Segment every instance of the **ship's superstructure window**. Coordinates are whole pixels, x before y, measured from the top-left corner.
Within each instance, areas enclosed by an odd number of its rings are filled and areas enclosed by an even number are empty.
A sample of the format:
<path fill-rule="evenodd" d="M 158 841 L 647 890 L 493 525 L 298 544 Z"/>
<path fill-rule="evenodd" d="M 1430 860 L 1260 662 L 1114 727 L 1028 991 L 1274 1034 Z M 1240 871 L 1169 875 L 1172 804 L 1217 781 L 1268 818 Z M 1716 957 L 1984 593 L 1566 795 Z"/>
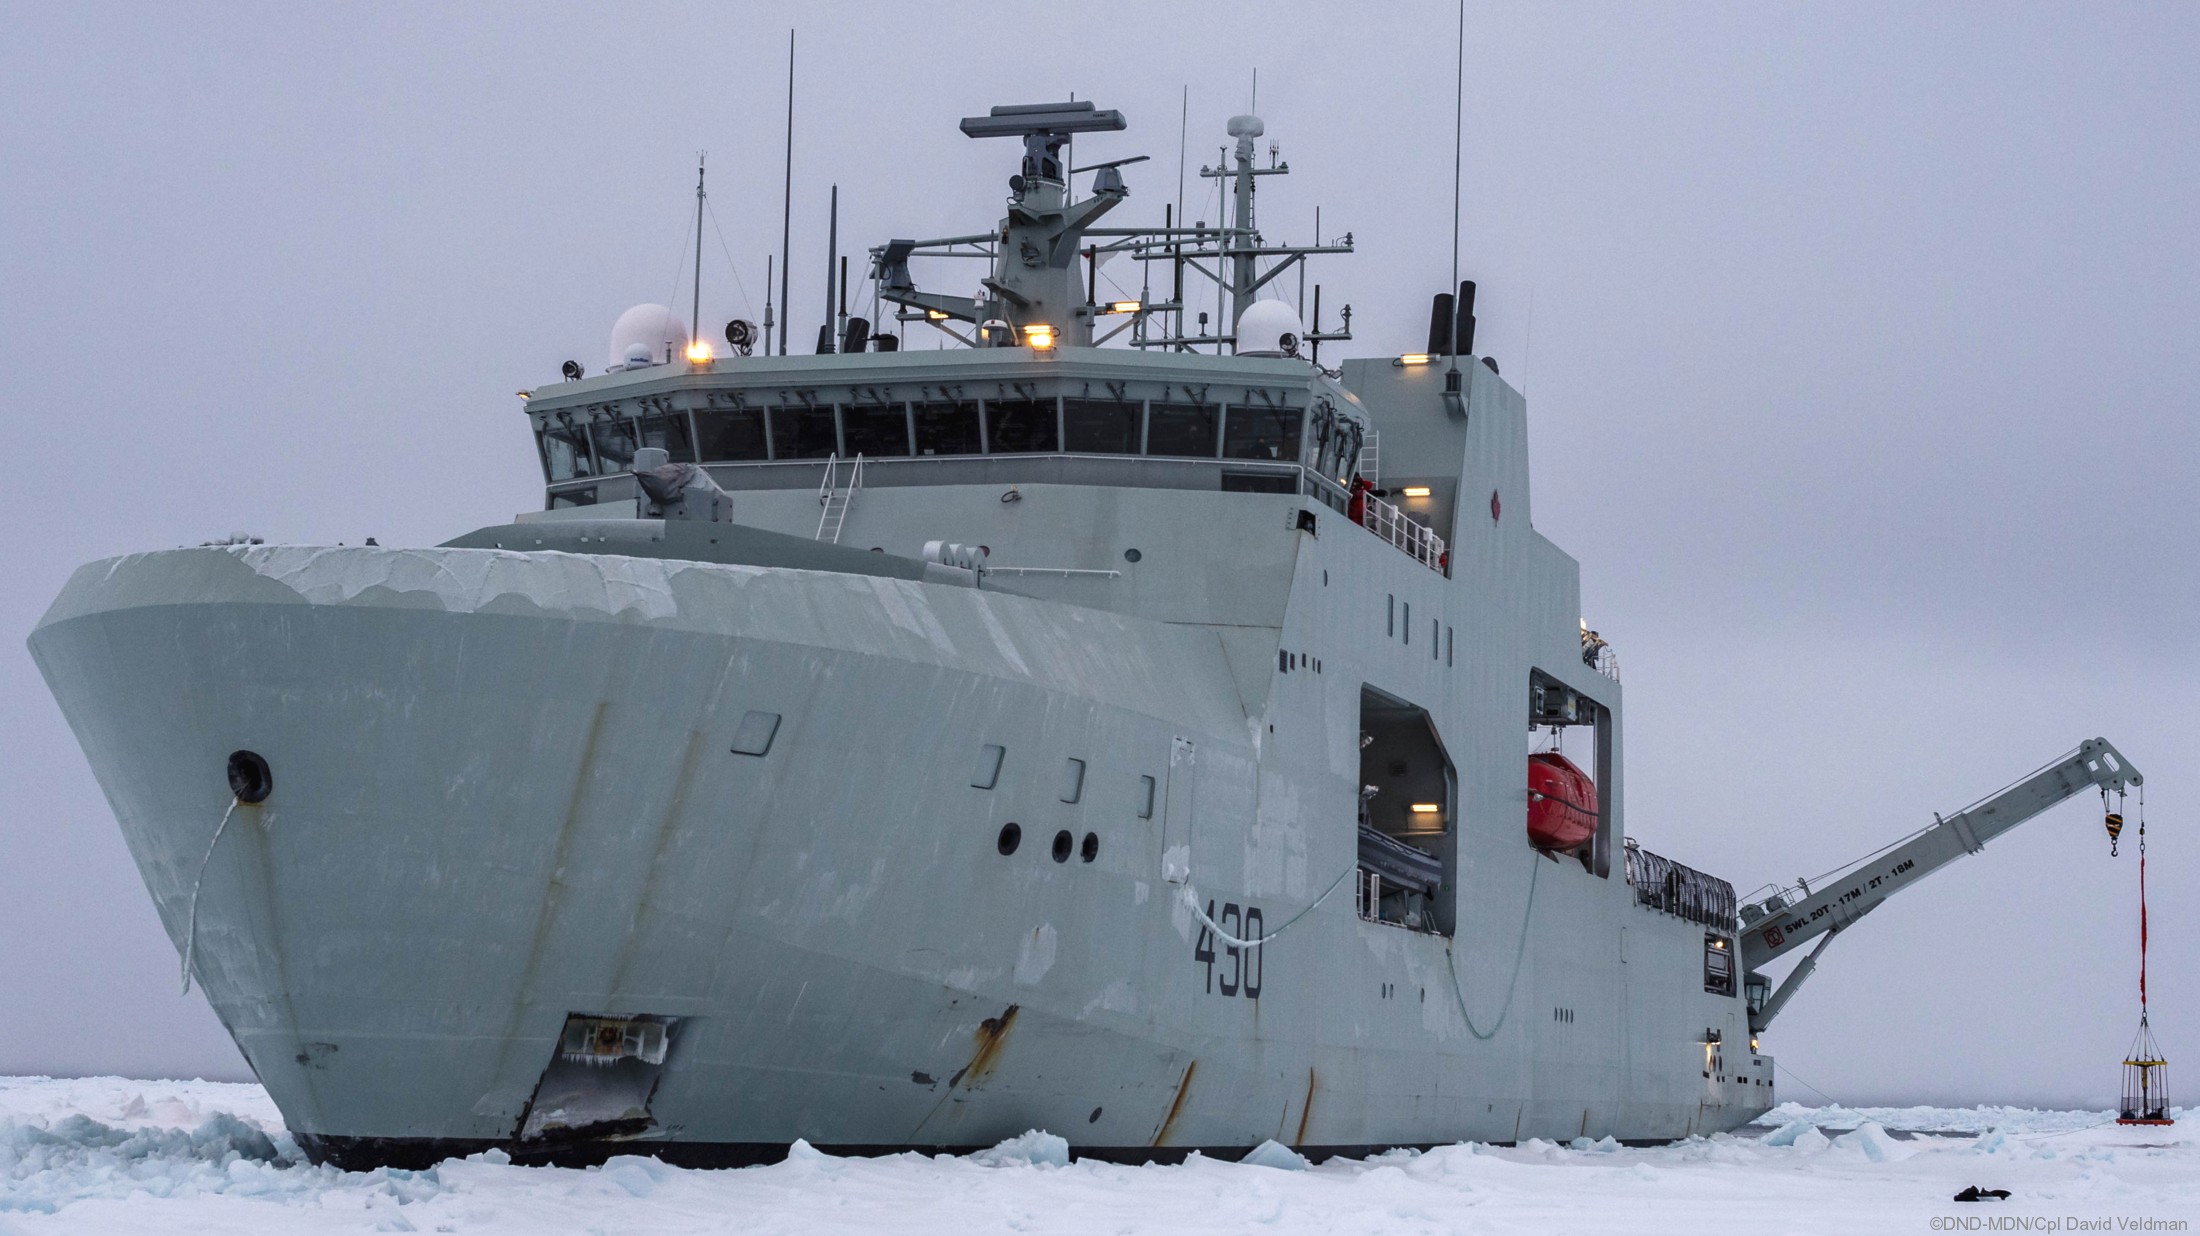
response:
<path fill-rule="evenodd" d="M 988 451 L 994 454 L 1017 453 L 1046 453 L 1058 450 L 1057 401 L 1051 398 L 1011 398 L 986 401 L 984 406 Z"/>
<path fill-rule="evenodd" d="M 554 422 L 544 426 L 541 435 L 542 448 L 548 480 L 552 483 L 597 475 L 585 428 L 576 424 Z"/>
<path fill-rule="evenodd" d="M 1102 397 L 1098 398 L 1071 398 L 1064 401 L 1063 417 L 1067 451 L 1079 453 L 1136 454 L 1140 451 L 1141 407 L 1137 401 Z"/>
<path fill-rule="evenodd" d="M 595 505 L 597 500 L 597 489 L 593 486 L 584 488 L 565 490 L 552 493 L 549 500 L 549 509 L 554 510 L 575 507 Z"/>
<path fill-rule="evenodd" d="M 1155 777 L 1142 774 L 1139 778 L 1138 805 L 1137 816 L 1141 819 L 1149 819 L 1153 817 L 1157 784 Z"/>
<path fill-rule="evenodd" d="M 1084 760 L 1072 757 L 1065 759 L 1061 786 L 1060 801 L 1072 804 L 1080 802 L 1087 764 Z"/>
<path fill-rule="evenodd" d="M 696 462 L 687 414 L 683 413 L 658 413 L 637 418 L 634 424 L 636 435 L 640 446 L 667 450 L 671 462 Z"/>
<path fill-rule="evenodd" d="M 1258 402 L 1231 405 L 1227 412 L 1224 428 L 1224 456 L 1230 458 L 1293 462 L 1298 461 L 1303 409 L 1286 406 L 1269 406 Z"/>
<path fill-rule="evenodd" d="M 769 457 L 761 412 L 753 409 L 697 410 L 695 417 L 701 448 L 701 459 L 708 461 L 762 461 Z"/>
<path fill-rule="evenodd" d="M 833 409 L 830 405 L 806 406 L 797 404 L 772 408 L 770 425 L 774 456 L 778 459 L 824 459 L 839 452 Z"/>
<path fill-rule="evenodd" d="M 850 456 L 860 455 L 872 458 L 908 456 L 911 452 L 909 424 L 904 404 L 896 403 L 845 406 L 842 410 L 845 451 Z"/>
<path fill-rule="evenodd" d="M 591 434 L 602 471 L 607 475 L 629 470 L 638 443 L 633 423 L 623 418 L 614 417 L 595 421 L 591 427 Z"/>
<path fill-rule="evenodd" d="M 1735 993 L 1734 974 L 1734 949 L 1730 941 L 1721 935 L 1707 933 L 1705 937 L 1704 968 L 1704 990 L 1709 993 L 1730 996 Z"/>
<path fill-rule="evenodd" d="M 979 411 L 976 401 L 941 400 L 917 403 L 913 408 L 916 454 L 922 456 L 976 455 L 982 452 Z"/>
<path fill-rule="evenodd" d="M 1364 431 L 1358 422 L 1340 414 L 1331 398 L 1324 396 L 1316 399 L 1311 420 L 1311 437 L 1316 470 L 1324 476 L 1338 479 L 1340 483 L 1346 483 L 1355 470 Z"/>
<path fill-rule="evenodd" d="M 1218 454 L 1221 413 L 1219 407 L 1200 403 L 1164 402 L 1151 405 L 1146 453 L 1150 455 L 1213 458 Z"/>
<path fill-rule="evenodd" d="M 1005 754 L 1004 747 L 989 744 L 981 748 L 974 766 L 971 781 L 972 787 L 990 790 L 996 787 Z"/>

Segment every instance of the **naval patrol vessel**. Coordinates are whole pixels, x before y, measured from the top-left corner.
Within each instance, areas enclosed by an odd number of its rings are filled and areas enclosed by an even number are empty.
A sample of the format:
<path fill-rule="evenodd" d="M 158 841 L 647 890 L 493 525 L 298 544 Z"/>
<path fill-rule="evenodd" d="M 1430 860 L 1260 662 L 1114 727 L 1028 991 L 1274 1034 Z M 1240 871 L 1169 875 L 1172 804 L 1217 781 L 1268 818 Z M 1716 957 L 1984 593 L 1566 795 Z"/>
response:
<path fill-rule="evenodd" d="M 1738 902 L 1730 883 L 1638 847 L 1625 822 L 1618 662 L 1583 621 L 1576 562 L 1533 528 L 1524 398 L 1473 347 L 1472 284 L 1436 298 L 1426 352 L 1321 362 L 1350 337 L 1274 298 L 1281 272 L 1352 243 L 1272 244 L 1254 223 L 1261 121 L 1231 119 L 1234 154 L 1205 169 L 1232 207 L 1226 220 L 1110 228 L 1132 159 L 1068 168 L 1071 137 L 1123 129 L 1120 114 L 1082 103 L 993 108 L 962 131 L 1023 146 L 997 226 L 869 252 L 874 321 L 845 310 L 800 357 L 737 321 L 720 356 L 661 307 L 622 318 L 602 374 L 575 364 L 525 400 L 546 481 L 544 508 L 431 548 L 224 544 L 132 555 L 82 567 L 29 640 L 90 762 L 181 957 L 308 1153 L 344 1165 L 421 1162 L 495 1146 L 533 1162 L 643 1151 L 690 1163 L 768 1160 L 798 1139 L 839 1151 L 976 1148 L 1040 1127 L 1087 1155 L 1141 1160 L 1284 1143 L 1318 1154 L 1471 1139 L 1678 1138 L 1738 1127 L 1775 1103 L 1773 1064 L 1757 1037 L 1818 958 L 1814 950 L 1775 991 L 1765 967 L 2056 800 L 2138 778 L 2099 741 L 1829 882 Z M 920 289 L 915 275 L 964 256 L 988 271 L 970 296 Z M 1186 279 L 1214 281 L 1217 316 L 1193 319 Z M 1107 259 L 1141 294 L 1110 301 L 1094 285 Z"/>

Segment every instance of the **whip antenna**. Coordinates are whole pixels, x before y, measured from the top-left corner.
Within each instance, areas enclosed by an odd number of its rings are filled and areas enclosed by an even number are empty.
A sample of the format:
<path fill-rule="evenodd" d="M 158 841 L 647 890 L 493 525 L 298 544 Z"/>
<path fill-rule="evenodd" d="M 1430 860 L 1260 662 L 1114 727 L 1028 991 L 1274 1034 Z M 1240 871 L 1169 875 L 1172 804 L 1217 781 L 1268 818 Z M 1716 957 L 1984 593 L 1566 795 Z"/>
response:
<path fill-rule="evenodd" d="M 790 316 L 788 274 L 791 251 L 791 169 L 795 74 L 795 31 L 789 30 L 788 85 L 786 121 L 785 170 L 783 184 L 783 223 L 782 248 L 779 264 L 781 282 L 779 300 L 780 315 L 778 350 L 780 355 L 787 354 L 787 327 Z"/>
<path fill-rule="evenodd" d="M 1463 150 L 1464 16 L 1464 0 L 1459 0 L 1457 45 L 1455 69 L 1455 119 L 1454 174 L 1451 286 L 1459 285 L 1460 232 Z M 1445 349 L 1450 354 L 1443 395 L 1446 405 L 1453 414 L 1463 414 L 1463 396 L 1457 344 L 1453 343 Z M 1447 340 L 1457 341 L 1459 307 L 1454 299 L 1451 309 L 1451 322 Z"/>

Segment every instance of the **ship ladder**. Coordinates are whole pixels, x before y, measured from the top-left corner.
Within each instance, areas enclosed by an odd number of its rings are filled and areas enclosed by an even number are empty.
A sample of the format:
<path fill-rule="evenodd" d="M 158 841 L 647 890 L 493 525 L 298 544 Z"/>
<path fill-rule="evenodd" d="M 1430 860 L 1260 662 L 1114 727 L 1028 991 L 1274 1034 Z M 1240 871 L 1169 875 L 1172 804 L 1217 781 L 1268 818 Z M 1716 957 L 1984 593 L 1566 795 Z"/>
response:
<path fill-rule="evenodd" d="M 2146 863 L 2144 788 L 2140 789 L 2136 829 L 2139 864 L 2140 960 L 2139 980 L 2140 1016 L 2137 1032 L 2123 1063 L 2123 1093 L 2117 1123 L 2128 1125 L 2169 1125 L 2174 1123 L 2166 1097 L 2166 1060 L 2152 1036 L 2148 1018 L 2147 977 L 2148 928 L 2145 885 Z M 2123 824 L 2121 793 L 2117 811 L 2107 813 L 2106 822 L 2112 843 L 2112 854 Z M 2106 807 L 2106 790 L 2102 796 Z"/>
<path fill-rule="evenodd" d="M 830 457 L 818 493 L 821 515 L 815 539 L 837 545 L 849 509 L 862 482 L 863 456 L 859 453 L 853 462 L 845 486 L 836 485 L 840 461 L 837 454 Z"/>

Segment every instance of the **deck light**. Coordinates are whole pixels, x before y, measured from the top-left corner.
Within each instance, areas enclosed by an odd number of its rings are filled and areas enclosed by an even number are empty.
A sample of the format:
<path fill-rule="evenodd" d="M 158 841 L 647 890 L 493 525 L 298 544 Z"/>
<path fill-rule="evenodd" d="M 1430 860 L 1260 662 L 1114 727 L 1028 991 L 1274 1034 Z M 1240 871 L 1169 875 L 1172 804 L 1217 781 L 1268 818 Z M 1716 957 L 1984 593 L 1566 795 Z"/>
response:
<path fill-rule="evenodd" d="M 709 362 L 712 358 L 712 351 L 709 341 L 704 339 L 696 339 L 689 344 L 686 350 L 686 357 L 692 363 L 700 364 Z"/>
<path fill-rule="evenodd" d="M 1141 302 L 1137 300 L 1123 300 L 1109 303 L 1102 311 L 1106 314 L 1134 314 L 1140 312 L 1143 307 Z"/>
<path fill-rule="evenodd" d="M 943 311 L 934 309 L 926 311 L 926 316 L 927 320 L 936 322 L 949 320 L 950 315 Z"/>
<path fill-rule="evenodd" d="M 1430 364 L 1431 358 L 1429 353 L 1410 353 L 1399 356 L 1394 363 L 1398 366 L 1417 366 Z"/>
<path fill-rule="evenodd" d="M 1036 351 L 1045 351 L 1054 347 L 1056 340 L 1054 328 L 1047 324 L 1035 324 L 1025 327 L 1026 342 Z"/>
<path fill-rule="evenodd" d="M 1431 488 L 1427 486 L 1406 486 L 1401 491 L 1404 497 L 1411 498 L 1425 498 L 1430 496 Z"/>
<path fill-rule="evenodd" d="M 1415 814 L 1438 814 L 1441 810 L 1440 804 L 1432 803 L 1412 803 L 1409 809 Z"/>

